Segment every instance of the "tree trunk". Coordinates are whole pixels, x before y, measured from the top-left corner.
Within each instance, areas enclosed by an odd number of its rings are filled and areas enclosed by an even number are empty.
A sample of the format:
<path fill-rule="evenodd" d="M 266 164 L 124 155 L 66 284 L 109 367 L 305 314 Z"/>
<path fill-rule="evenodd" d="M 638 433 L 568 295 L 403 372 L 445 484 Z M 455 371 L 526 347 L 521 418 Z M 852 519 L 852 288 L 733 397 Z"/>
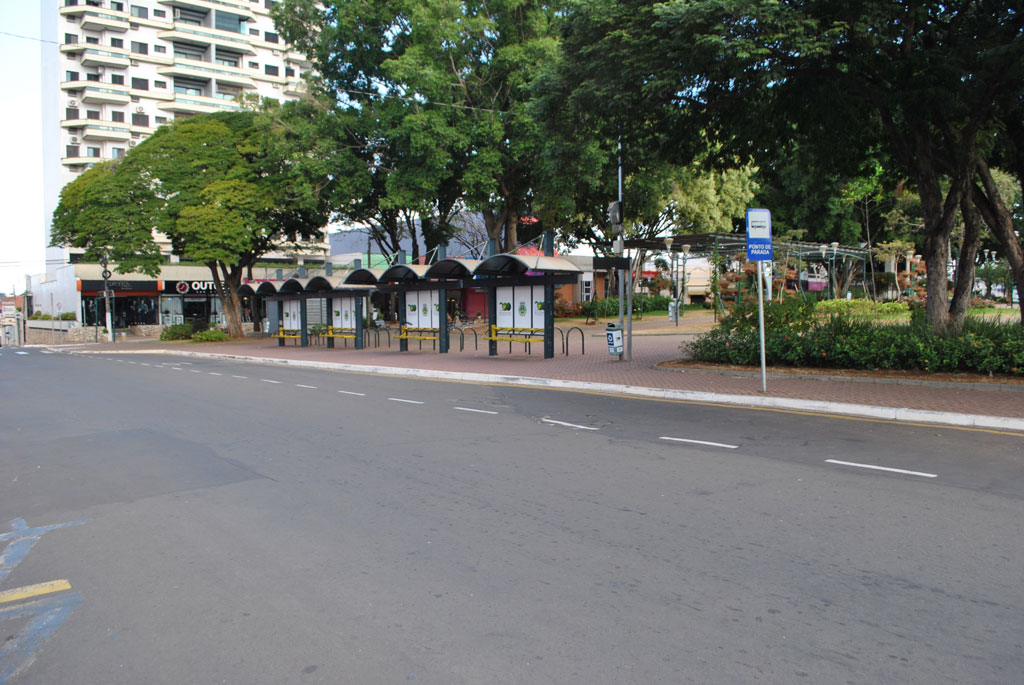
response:
<path fill-rule="evenodd" d="M 1024 297 L 1024 252 L 1014 230 L 1012 216 L 1000 197 L 996 184 L 985 161 L 979 159 L 978 174 L 984 188 L 972 187 L 972 198 L 982 218 L 1002 247 L 1002 251 L 1006 255 L 1013 281 L 1017 287 L 1018 294 Z M 1024 306 L 1020 306 L 1022 326 L 1024 324 Z"/>
<path fill-rule="evenodd" d="M 950 305 L 950 313 L 954 321 L 963 321 L 969 306 L 975 278 L 975 262 L 981 231 L 981 221 L 977 210 L 967 192 L 961 200 L 961 213 L 964 218 L 965 227 L 963 239 L 957 261 L 957 266 L 955 274 L 955 284 Z"/>
<path fill-rule="evenodd" d="M 241 301 L 238 293 L 241 283 L 242 268 L 236 267 L 230 270 L 221 262 L 208 264 L 212 274 L 218 296 L 221 302 L 227 327 L 227 334 L 234 339 L 244 337 L 241 319 Z"/>

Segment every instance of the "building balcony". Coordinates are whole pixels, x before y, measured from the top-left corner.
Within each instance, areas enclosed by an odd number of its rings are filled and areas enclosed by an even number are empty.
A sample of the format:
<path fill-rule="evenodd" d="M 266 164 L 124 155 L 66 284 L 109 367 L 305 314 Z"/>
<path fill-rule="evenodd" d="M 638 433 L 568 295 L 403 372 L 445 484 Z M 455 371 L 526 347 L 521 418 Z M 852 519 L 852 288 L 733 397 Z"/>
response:
<path fill-rule="evenodd" d="M 126 104 L 130 102 L 129 89 L 125 86 L 119 86 L 111 84 L 106 84 L 97 87 L 96 82 L 89 82 L 89 85 L 82 88 L 79 98 L 83 103 L 114 104 Z"/>
<path fill-rule="evenodd" d="M 231 100 L 227 100 L 211 97 L 176 93 L 173 102 L 158 103 L 157 108 L 163 111 L 178 113 L 197 114 L 212 113 L 222 111 L 244 111 L 244 108 L 236 104 Z"/>
<path fill-rule="evenodd" d="M 95 120 L 90 120 L 83 128 L 81 135 L 81 139 L 99 141 L 105 140 L 116 141 L 128 141 L 131 137 L 131 132 L 127 125 L 120 124 L 114 124 L 111 122 L 99 122 Z"/>
<path fill-rule="evenodd" d="M 206 46 L 216 46 L 249 55 L 258 54 L 249 37 L 226 31 L 184 24 L 176 24 L 172 29 L 158 32 L 157 37 L 163 40 L 172 41 L 176 40 Z"/>
<path fill-rule="evenodd" d="M 130 66 L 130 59 L 127 53 L 123 53 L 113 52 L 109 49 L 102 50 L 91 47 L 86 47 L 81 53 L 80 63 L 84 66 L 106 66 L 123 69 Z"/>
<path fill-rule="evenodd" d="M 213 77 L 224 83 L 245 87 L 254 88 L 255 84 L 250 76 L 240 69 L 208 62 L 179 58 L 175 58 L 173 65 L 158 68 L 158 73 L 167 77 L 181 76 L 209 80 Z"/>
<path fill-rule="evenodd" d="M 245 0 L 158 0 L 158 4 L 167 6 L 173 9 L 175 7 L 182 7 L 200 10 L 216 10 L 214 9 L 226 10 L 245 17 L 250 21 L 256 21 L 255 13 L 251 10 L 251 3 Z"/>
<path fill-rule="evenodd" d="M 85 5 L 61 7 L 58 12 L 62 16 L 80 16 L 80 24 L 83 29 L 93 31 L 101 31 L 128 32 L 130 20 L 127 13 L 107 9 L 103 9 Z"/>
<path fill-rule="evenodd" d="M 88 165 L 92 165 L 104 161 L 104 158 L 94 157 L 85 157 L 79 156 L 77 157 L 63 157 L 61 161 L 63 165 L 70 167 Z"/>
<path fill-rule="evenodd" d="M 308 92 L 308 84 L 304 81 L 300 79 L 289 79 L 284 86 L 285 95 L 296 96 L 302 95 Z"/>

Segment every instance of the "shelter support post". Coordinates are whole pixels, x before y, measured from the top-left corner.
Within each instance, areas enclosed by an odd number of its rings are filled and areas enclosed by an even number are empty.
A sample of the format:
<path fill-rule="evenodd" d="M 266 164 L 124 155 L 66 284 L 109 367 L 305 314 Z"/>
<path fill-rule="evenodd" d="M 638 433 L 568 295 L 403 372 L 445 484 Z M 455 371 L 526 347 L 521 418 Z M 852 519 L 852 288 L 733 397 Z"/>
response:
<path fill-rule="evenodd" d="M 398 313 L 399 311 L 398 321 L 400 329 L 405 325 L 407 300 L 407 296 L 404 288 L 397 293 L 398 303 Z M 404 337 L 399 337 L 399 350 L 402 352 L 408 352 L 408 340 Z"/>
<path fill-rule="evenodd" d="M 544 284 L 544 359 L 554 358 L 554 284 L 549 282 Z M 550 230 L 543 233 L 543 252 L 546 257 L 554 257 L 554 233 Z"/>
<path fill-rule="evenodd" d="M 328 328 L 328 333 L 333 325 L 333 299 L 329 297 L 324 299 L 326 306 L 326 325 Z M 334 337 L 329 334 L 326 338 L 326 347 L 330 349 L 334 349 Z"/>
<path fill-rule="evenodd" d="M 307 327 L 307 301 L 305 297 L 301 297 L 299 300 L 299 305 L 300 309 L 299 313 L 300 317 L 300 343 L 301 347 L 307 347 L 309 344 L 309 339 Z"/>
<path fill-rule="evenodd" d="M 438 345 L 439 353 L 448 353 L 449 349 L 449 330 L 447 316 L 447 290 L 441 287 L 438 292 Z"/>
<path fill-rule="evenodd" d="M 488 337 L 494 337 L 490 333 L 497 324 L 497 288 L 493 285 L 487 286 L 488 292 Z M 490 340 L 488 343 L 488 356 L 497 356 L 497 340 Z"/>
<path fill-rule="evenodd" d="M 354 324 L 355 328 L 355 338 L 354 345 L 355 349 L 363 349 L 364 343 L 363 339 L 364 321 L 364 305 L 363 298 L 360 298 L 359 305 L 354 308 L 355 312 L 355 320 Z"/>

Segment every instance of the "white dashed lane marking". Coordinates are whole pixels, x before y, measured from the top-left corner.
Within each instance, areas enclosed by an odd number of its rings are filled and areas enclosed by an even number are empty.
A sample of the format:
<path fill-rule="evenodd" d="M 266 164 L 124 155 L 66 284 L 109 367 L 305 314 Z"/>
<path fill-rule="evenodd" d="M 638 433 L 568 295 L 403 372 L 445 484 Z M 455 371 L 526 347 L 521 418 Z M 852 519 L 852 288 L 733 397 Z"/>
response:
<path fill-rule="evenodd" d="M 275 384 L 279 384 L 282 382 L 273 380 L 265 379 L 259 379 L 263 382 L 265 382 Z"/>
<path fill-rule="evenodd" d="M 464 407 L 454 407 L 455 410 L 493 415 L 497 415 L 499 413 L 495 411 L 484 410 Z"/>
<path fill-rule="evenodd" d="M 232 378 L 242 379 L 246 379 L 249 377 L 238 375 L 232 375 Z"/>
<path fill-rule="evenodd" d="M 420 401 L 389 397 L 388 400 L 391 401 L 406 403 L 415 404 L 420 404 L 421 406 L 425 402 Z"/>
<path fill-rule="evenodd" d="M 699 440 L 663 436 L 659 438 L 662 440 L 680 442 L 725 448 L 732 449 L 736 449 L 740 446 L 735 445 Z"/>
<path fill-rule="evenodd" d="M 600 428 L 579 425 L 555 420 L 544 418 L 541 421 L 550 424 L 557 425 L 576 429 L 596 431 Z"/>
<path fill-rule="evenodd" d="M 317 386 L 313 386 L 300 384 L 296 384 L 296 387 L 304 388 L 309 389 L 317 389 Z"/>
<path fill-rule="evenodd" d="M 223 375 L 221 373 L 213 372 L 209 372 L 209 375 L 219 376 Z"/>
<path fill-rule="evenodd" d="M 927 473 L 873 465 L 849 462 L 831 459 L 826 459 L 826 463 L 883 471 L 929 478 L 936 478 L 937 474 Z"/>
<path fill-rule="evenodd" d="M 365 393 L 356 392 L 341 390 L 339 390 L 338 393 L 343 394 L 358 396 L 364 396 L 367 394 Z"/>

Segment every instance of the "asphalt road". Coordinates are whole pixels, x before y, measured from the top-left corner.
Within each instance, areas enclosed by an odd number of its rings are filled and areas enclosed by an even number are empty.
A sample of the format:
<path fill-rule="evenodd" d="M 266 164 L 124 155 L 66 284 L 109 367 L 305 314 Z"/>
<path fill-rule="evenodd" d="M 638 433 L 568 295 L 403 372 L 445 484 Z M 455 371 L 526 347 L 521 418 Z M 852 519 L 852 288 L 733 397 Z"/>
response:
<path fill-rule="evenodd" d="M 0 682 L 23 683 L 1019 683 L 1024 680 L 1024 436 L 577 393 L 415 380 L 149 355 L 16 354 L 4 347 L 0 371 Z"/>

